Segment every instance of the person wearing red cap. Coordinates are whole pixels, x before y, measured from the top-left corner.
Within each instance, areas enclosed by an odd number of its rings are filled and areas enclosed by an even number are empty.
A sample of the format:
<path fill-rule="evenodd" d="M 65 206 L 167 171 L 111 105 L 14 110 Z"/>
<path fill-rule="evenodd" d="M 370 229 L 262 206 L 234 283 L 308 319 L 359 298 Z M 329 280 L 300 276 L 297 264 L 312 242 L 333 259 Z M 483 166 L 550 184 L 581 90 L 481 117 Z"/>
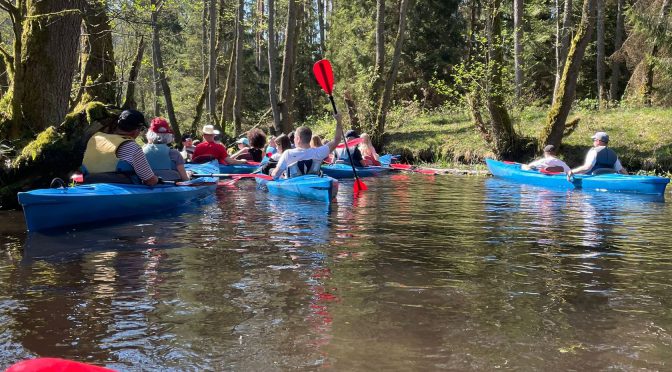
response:
<path fill-rule="evenodd" d="M 111 133 L 97 132 L 88 141 L 82 164 L 82 170 L 85 175 L 84 182 L 89 183 L 141 183 L 152 186 L 158 183 L 158 178 L 153 172 L 141 148 L 135 141 L 146 126 L 144 116 L 141 112 L 134 110 L 125 110 L 119 116 L 115 130 Z"/>
<path fill-rule="evenodd" d="M 152 120 L 149 130 L 146 135 L 148 142 L 142 149 L 153 171 L 156 175 L 164 180 L 174 181 L 179 180 L 185 181 L 189 179 L 184 166 L 184 160 L 180 153 L 175 149 L 169 148 L 168 145 L 174 141 L 174 137 L 172 129 L 166 119 L 161 117 L 157 117 Z"/>

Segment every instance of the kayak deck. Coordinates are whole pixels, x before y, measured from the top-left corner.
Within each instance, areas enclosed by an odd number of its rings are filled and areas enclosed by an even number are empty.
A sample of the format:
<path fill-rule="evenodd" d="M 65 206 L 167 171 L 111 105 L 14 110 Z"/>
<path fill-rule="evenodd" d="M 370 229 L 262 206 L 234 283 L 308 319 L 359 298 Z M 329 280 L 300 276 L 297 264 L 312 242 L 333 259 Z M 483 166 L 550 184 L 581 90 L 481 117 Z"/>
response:
<path fill-rule="evenodd" d="M 331 164 L 327 165 L 322 165 L 321 168 L 322 172 L 326 175 L 333 178 L 340 179 L 354 178 L 354 173 L 350 164 Z M 389 167 L 373 166 L 367 167 L 356 167 L 357 175 L 359 177 L 369 177 L 383 175 L 393 170 Z"/>

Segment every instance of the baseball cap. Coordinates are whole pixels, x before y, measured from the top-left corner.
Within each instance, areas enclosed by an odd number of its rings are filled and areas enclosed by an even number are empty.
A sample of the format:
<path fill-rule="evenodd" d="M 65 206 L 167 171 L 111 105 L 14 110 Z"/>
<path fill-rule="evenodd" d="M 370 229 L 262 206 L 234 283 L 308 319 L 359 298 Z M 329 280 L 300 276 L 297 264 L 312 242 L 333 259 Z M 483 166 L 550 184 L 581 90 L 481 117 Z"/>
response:
<path fill-rule="evenodd" d="M 159 117 L 155 117 L 151 122 L 151 124 L 149 130 L 155 133 L 159 134 L 163 134 L 167 133 L 172 134 L 173 132 L 169 124 L 166 119 Z"/>
<path fill-rule="evenodd" d="M 236 141 L 237 144 L 243 144 L 247 146 L 249 146 L 249 140 L 246 138 L 241 138 Z"/>
<path fill-rule="evenodd" d="M 128 131 L 132 131 L 141 127 L 146 127 L 144 115 L 140 112 L 135 110 L 124 110 L 120 115 L 117 122 L 118 127 L 123 130 Z"/>
<path fill-rule="evenodd" d="M 595 140 L 599 140 L 606 143 L 609 142 L 609 137 L 607 133 L 603 132 L 596 132 L 591 138 Z"/>

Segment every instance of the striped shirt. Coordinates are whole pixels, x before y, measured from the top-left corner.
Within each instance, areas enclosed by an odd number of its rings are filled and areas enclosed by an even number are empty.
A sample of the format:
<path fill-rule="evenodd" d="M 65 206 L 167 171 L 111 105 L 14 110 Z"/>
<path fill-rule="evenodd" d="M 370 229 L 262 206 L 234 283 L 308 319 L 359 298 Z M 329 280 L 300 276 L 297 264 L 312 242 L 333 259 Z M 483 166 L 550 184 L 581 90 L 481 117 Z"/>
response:
<path fill-rule="evenodd" d="M 135 172 L 142 181 L 145 181 L 155 176 L 154 172 L 153 172 L 141 147 L 135 141 L 127 141 L 118 147 L 116 154 L 118 158 L 131 164 Z"/>

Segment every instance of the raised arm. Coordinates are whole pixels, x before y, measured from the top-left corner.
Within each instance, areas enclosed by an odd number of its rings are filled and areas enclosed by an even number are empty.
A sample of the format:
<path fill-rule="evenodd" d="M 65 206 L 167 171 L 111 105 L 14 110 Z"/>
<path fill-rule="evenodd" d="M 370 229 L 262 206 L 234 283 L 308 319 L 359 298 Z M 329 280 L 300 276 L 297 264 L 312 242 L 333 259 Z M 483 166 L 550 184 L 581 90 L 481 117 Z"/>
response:
<path fill-rule="evenodd" d="M 336 130 L 334 135 L 334 139 L 328 144 L 329 146 L 330 153 L 334 151 L 340 142 L 343 137 L 342 121 L 342 117 L 340 113 L 338 113 L 333 116 L 336 120 Z"/>

